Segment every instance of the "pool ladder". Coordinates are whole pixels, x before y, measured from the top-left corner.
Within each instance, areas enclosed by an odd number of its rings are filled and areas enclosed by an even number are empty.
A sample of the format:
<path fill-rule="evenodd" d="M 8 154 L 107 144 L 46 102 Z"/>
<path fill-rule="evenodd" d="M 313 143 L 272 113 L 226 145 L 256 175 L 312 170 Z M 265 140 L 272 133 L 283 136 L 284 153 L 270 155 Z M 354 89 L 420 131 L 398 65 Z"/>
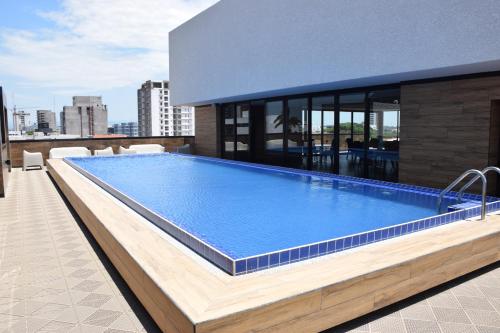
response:
<path fill-rule="evenodd" d="M 476 175 L 459 190 L 457 198 L 459 203 L 462 202 L 463 193 L 467 189 L 472 185 L 478 180 L 481 179 L 482 183 L 482 189 L 481 194 L 482 198 L 481 205 L 481 220 L 485 220 L 486 210 L 486 198 L 487 180 L 485 174 L 491 171 L 496 171 L 500 176 L 500 168 L 491 166 L 480 171 L 476 169 L 471 169 L 466 171 L 456 179 L 446 188 L 441 192 L 438 198 L 437 205 L 437 209 L 440 215 L 441 211 L 442 200 L 445 194 L 449 192 L 459 183 L 463 180 L 470 175 L 474 174 Z"/>

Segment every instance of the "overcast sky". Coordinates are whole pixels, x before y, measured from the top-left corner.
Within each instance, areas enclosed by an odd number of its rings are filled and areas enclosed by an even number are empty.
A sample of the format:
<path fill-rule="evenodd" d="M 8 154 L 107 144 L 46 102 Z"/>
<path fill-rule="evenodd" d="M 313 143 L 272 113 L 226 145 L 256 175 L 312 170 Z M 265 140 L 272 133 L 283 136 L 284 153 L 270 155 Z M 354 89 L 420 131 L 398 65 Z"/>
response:
<path fill-rule="evenodd" d="M 149 79 L 159 80 L 168 79 L 168 32 L 218 1 L 215 0 L 0 0 L 0 85 L 5 88 L 8 106 L 26 107 L 34 116 L 36 109 L 54 109 L 58 114 L 64 105 L 71 105 L 71 96 L 76 95 L 95 95 L 102 96 L 109 109 L 109 123 L 124 121 L 137 121 L 137 108 L 136 91 L 141 83 Z"/>

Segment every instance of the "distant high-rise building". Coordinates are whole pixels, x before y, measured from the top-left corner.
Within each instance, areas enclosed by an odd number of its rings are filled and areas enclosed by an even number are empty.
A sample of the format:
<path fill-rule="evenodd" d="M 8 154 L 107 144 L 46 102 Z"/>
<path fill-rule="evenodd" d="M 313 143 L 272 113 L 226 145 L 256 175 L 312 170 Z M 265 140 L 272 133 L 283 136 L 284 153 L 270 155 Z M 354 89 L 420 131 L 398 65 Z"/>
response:
<path fill-rule="evenodd" d="M 108 113 L 107 106 L 102 104 L 102 98 L 97 96 L 73 96 L 73 106 L 64 106 L 61 115 L 61 129 L 63 134 L 79 135 L 82 137 L 92 136 L 98 134 L 107 134 Z"/>
<path fill-rule="evenodd" d="M 18 132 L 26 131 L 31 125 L 30 117 L 30 113 L 20 110 L 22 111 L 17 111 L 15 110 L 13 114 L 13 120 L 14 130 Z"/>
<path fill-rule="evenodd" d="M 149 81 L 144 82 L 138 92 L 138 122 L 139 136 L 183 136 L 194 135 L 194 108 L 184 106 L 176 107 L 170 106 L 169 99 L 169 81 Z"/>
<path fill-rule="evenodd" d="M 49 110 L 37 110 L 37 130 L 40 132 L 49 133 L 54 132 L 57 130 L 56 121 L 56 113 Z"/>
<path fill-rule="evenodd" d="M 126 135 L 130 137 L 137 137 L 138 135 L 138 123 L 136 122 L 128 122 L 126 123 L 114 124 L 112 128 L 112 133 L 115 134 L 122 134 Z"/>

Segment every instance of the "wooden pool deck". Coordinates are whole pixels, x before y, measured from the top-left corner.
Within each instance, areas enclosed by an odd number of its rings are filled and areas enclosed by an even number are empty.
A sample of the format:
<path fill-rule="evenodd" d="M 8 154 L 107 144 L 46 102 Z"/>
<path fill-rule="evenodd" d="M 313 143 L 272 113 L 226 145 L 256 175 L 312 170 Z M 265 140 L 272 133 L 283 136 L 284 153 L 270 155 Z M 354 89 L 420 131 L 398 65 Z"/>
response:
<path fill-rule="evenodd" d="M 230 276 L 216 268 L 165 234 L 60 160 L 52 160 L 47 163 L 49 171 L 64 194 L 119 272 L 162 330 L 166 332 L 313 332 L 324 330 L 368 313 L 500 260 L 500 216 L 492 215 L 485 221 L 462 221 L 432 229 L 295 264 L 236 277 Z"/>

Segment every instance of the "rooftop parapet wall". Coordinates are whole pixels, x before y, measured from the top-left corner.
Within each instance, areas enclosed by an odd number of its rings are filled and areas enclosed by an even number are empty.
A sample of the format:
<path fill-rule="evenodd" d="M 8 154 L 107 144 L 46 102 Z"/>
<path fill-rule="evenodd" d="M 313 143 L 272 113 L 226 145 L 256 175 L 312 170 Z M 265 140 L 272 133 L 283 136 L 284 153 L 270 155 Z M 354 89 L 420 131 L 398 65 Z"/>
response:
<path fill-rule="evenodd" d="M 127 148 L 131 145 L 142 144 L 159 144 L 165 147 L 167 151 L 175 151 L 176 148 L 186 144 L 194 145 L 194 137 L 190 136 L 184 136 L 182 137 L 134 137 L 116 138 L 94 139 L 73 139 L 51 140 L 23 140 L 10 142 L 12 163 L 14 167 L 22 167 L 23 159 L 23 149 L 32 152 L 41 152 L 43 156 L 44 160 L 48 159 L 50 149 L 58 147 L 85 147 L 93 151 L 97 149 L 103 149 L 107 147 L 112 147 L 116 155 L 120 145 Z"/>

